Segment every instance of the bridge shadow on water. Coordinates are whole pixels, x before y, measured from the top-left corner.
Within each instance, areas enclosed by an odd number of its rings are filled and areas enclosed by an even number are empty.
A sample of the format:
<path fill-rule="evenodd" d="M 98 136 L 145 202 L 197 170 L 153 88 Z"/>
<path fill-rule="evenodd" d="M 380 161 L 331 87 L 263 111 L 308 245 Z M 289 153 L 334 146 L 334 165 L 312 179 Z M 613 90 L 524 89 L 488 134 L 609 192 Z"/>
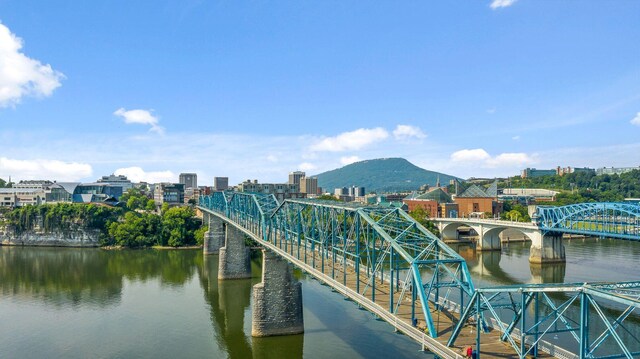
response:
<path fill-rule="evenodd" d="M 246 334 L 245 329 L 246 322 L 250 324 L 250 318 L 245 318 L 245 314 L 250 313 L 252 286 L 260 281 L 260 262 L 252 260 L 252 279 L 246 279 L 218 281 L 218 271 L 219 255 L 212 255 L 204 257 L 202 264 L 198 269 L 200 282 L 205 294 L 205 299 L 210 308 L 210 316 L 218 346 L 227 352 L 230 358 L 301 358 L 303 354 L 304 335 L 299 335 L 263 338 L 254 338 Z"/>
<path fill-rule="evenodd" d="M 208 255 L 197 266 L 200 284 L 210 311 L 210 317 L 217 346 L 227 353 L 229 358 L 264 358 L 269 359 L 304 358 L 305 336 L 314 338 L 308 340 L 307 355 L 311 357 L 345 357 L 345 352 L 348 357 L 383 357 L 406 358 L 415 357 L 415 351 L 399 351 L 396 349 L 416 344 L 407 337 L 393 333 L 392 327 L 385 322 L 376 320 L 372 314 L 366 311 L 357 310 L 357 305 L 317 281 L 313 280 L 298 270 L 293 271 L 295 277 L 304 282 L 303 296 L 305 316 L 305 334 L 257 338 L 251 336 L 252 286 L 261 281 L 261 256 L 252 256 L 252 279 L 218 281 L 219 255 Z M 426 359 L 434 356 L 426 352 L 419 356 Z M 371 334 L 376 336 L 373 344 Z M 331 343 L 330 348 L 325 345 Z"/>
<path fill-rule="evenodd" d="M 537 284 L 552 283 L 564 283 L 566 271 L 566 263 L 535 264 L 527 262 L 528 254 L 523 246 L 514 246 L 508 247 L 503 245 L 502 251 L 480 251 L 476 249 L 474 245 L 461 244 L 455 247 L 459 254 L 466 260 L 471 272 L 482 279 L 488 279 L 492 284 L 507 285 L 523 284 L 524 282 Z M 520 273 L 525 267 L 529 266 L 530 280 L 524 281 L 518 278 L 523 276 L 509 273 L 514 269 L 510 267 L 515 263 L 518 268 L 514 268 Z"/>

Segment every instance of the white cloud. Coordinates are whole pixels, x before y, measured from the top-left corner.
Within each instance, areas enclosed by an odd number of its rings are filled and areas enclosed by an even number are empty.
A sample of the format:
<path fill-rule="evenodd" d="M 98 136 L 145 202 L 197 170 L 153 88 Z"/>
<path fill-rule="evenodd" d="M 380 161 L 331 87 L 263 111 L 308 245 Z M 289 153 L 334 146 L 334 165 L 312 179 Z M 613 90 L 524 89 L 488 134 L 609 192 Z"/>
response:
<path fill-rule="evenodd" d="M 486 161 L 492 157 L 483 149 L 465 149 L 463 150 L 457 151 L 450 155 L 453 162 L 467 162 Z"/>
<path fill-rule="evenodd" d="M 124 119 L 125 124 L 140 124 L 147 125 L 151 126 L 150 131 L 162 134 L 164 133 L 164 128 L 159 125 L 159 119 L 151 113 L 154 110 L 141 110 L 143 109 L 125 110 L 124 108 L 120 108 L 113 113 L 113 114 Z"/>
<path fill-rule="evenodd" d="M 629 122 L 634 125 L 640 126 L 640 112 L 638 112 L 635 117 Z"/>
<path fill-rule="evenodd" d="M 275 155 L 271 154 L 266 157 L 266 159 L 267 161 L 272 162 L 278 162 L 278 157 Z"/>
<path fill-rule="evenodd" d="M 393 130 L 393 134 L 396 140 L 406 140 L 412 138 L 422 139 L 428 136 L 419 128 L 414 126 L 406 125 L 399 125 Z"/>
<path fill-rule="evenodd" d="M 321 140 L 314 144 L 310 148 L 311 151 L 320 151 L 337 152 L 351 150 L 358 150 L 378 141 L 388 138 L 389 134 L 384 128 L 378 127 L 376 128 L 368 129 L 362 128 L 349 132 L 345 132 L 333 137 L 328 137 Z"/>
<path fill-rule="evenodd" d="M 497 110 L 494 106 L 494 108 L 487 109 L 486 111 L 488 114 L 492 114 L 496 113 L 496 109 Z"/>
<path fill-rule="evenodd" d="M 495 9 L 508 7 L 514 4 L 517 0 L 493 0 L 491 4 L 490 5 L 491 8 L 495 10 Z"/>
<path fill-rule="evenodd" d="M 304 163 L 299 164 L 298 168 L 302 171 L 311 171 L 316 169 L 317 167 L 317 166 L 311 163 L 307 162 L 302 162 Z"/>
<path fill-rule="evenodd" d="M 29 160 L 24 160 L 12 159 L 4 157 L 0 157 L 0 176 L 5 177 L 11 176 L 15 179 L 23 179 L 27 180 L 38 179 L 48 179 L 62 181 L 75 181 L 92 175 L 92 168 L 89 164 L 74 162 L 65 162 L 57 160 L 47 160 L 43 159 Z"/>
<path fill-rule="evenodd" d="M 7 107 L 18 104 L 24 96 L 30 96 L 43 97 L 50 96 L 55 89 L 61 86 L 60 81 L 65 77 L 62 73 L 52 69 L 50 65 L 44 65 L 39 61 L 28 57 L 19 50 L 22 48 L 22 40 L 14 35 L 6 26 L 0 23 L 0 108 Z"/>
<path fill-rule="evenodd" d="M 145 172 L 141 167 L 137 167 L 133 167 L 121 168 L 117 169 L 114 173 L 116 175 L 124 175 L 133 182 L 146 182 L 150 183 L 171 182 L 175 181 L 177 177 L 173 172 L 168 170 L 164 171 L 157 171 Z"/>
<path fill-rule="evenodd" d="M 357 156 L 347 156 L 345 157 L 341 157 L 340 159 L 340 163 L 343 165 L 347 165 L 356 162 L 360 161 L 360 158 Z"/>
<path fill-rule="evenodd" d="M 533 157 L 525 153 L 503 153 L 489 160 L 487 164 L 492 167 L 507 167 L 520 166 L 537 162 Z"/>
<path fill-rule="evenodd" d="M 520 140 L 520 136 L 518 135 L 515 136 L 514 137 L 513 135 L 512 140 L 516 141 Z"/>
<path fill-rule="evenodd" d="M 523 153 L 503 153 L 493 157 L 489 153 L 483 149 L 465 149 L 453 153 L 450 157 L 452 162 L 473 164 L 479 167 L 491 168 L 502 167 L 509 167 L 520 166 L 537 162 L 536 157 Z"/>

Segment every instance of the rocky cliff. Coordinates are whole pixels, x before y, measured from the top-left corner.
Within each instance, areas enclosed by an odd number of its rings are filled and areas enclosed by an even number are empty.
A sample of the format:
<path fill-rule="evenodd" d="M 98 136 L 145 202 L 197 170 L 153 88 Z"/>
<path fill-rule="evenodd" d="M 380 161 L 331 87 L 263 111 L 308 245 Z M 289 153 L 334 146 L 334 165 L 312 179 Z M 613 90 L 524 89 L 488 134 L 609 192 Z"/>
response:
<path fill-rule="evenodd" d="M 31 230 L 25 231 L 18 233 L 11 227 L 0 227 L 0 245 L 49 246 L 74 247 L 95 247 L 100 246 L 100 230 L 87 229 L 80 226 L 72 226 L 75 227 L 64 231 L 60 230 L 46 232 L 38 227 Z"/>

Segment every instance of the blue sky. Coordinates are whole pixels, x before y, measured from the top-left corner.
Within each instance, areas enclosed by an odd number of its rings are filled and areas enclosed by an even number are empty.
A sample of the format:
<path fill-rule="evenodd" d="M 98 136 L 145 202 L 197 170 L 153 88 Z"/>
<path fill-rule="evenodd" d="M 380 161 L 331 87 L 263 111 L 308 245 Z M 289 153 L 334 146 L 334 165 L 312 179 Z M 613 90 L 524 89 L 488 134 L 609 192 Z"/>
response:
<path fill-rule="evenodd" d="M 113 172 L 126 174 L 135 180 L 176 180 L 179 172 L 198 172 L 200 184 L 211 184 L 213 176 L 228 176 L 233 184 L 249 178 L 267 182 L 286 181 L 288 171 L 304 170 L 311 175 L 359 160 L 384 157 L 404 157 L 421 167 L 463 177 L 516 175 L 523 168 L 630 166 L 640 166 L 640 1 L 590 1 L 490 0 L 425 2 L 293 1 L 60 1 L 0 0 L 0 178 L 73 180 L 90 181 Z"/>

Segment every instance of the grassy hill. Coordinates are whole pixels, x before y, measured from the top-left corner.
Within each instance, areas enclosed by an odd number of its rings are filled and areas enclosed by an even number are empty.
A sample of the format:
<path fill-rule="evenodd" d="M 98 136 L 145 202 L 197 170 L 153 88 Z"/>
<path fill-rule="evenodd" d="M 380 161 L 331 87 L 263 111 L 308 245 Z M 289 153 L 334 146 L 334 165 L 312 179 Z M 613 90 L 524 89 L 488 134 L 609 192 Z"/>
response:
<path fill-rule="evenodd" d="M 453 176 L 423 169 L 414 165 L 405 159 L 401 158 L 384 158 L 382 159 L 375 159 L 356 162 L 335 170 L 328 171 L 317 175 L 319 185 L 327 192 L 332 192 L 336 188 L 354 186 L 352 185 L 364 186 L 367 193 L 374 191 L 378 193 L 387 192 L 406 191 L 417 190 L 420 186 L 427 184 L 431 186 L 435 186 L 439 175 L 442 186 L 448 184 L 450 179 L 457 178 Z"/>

